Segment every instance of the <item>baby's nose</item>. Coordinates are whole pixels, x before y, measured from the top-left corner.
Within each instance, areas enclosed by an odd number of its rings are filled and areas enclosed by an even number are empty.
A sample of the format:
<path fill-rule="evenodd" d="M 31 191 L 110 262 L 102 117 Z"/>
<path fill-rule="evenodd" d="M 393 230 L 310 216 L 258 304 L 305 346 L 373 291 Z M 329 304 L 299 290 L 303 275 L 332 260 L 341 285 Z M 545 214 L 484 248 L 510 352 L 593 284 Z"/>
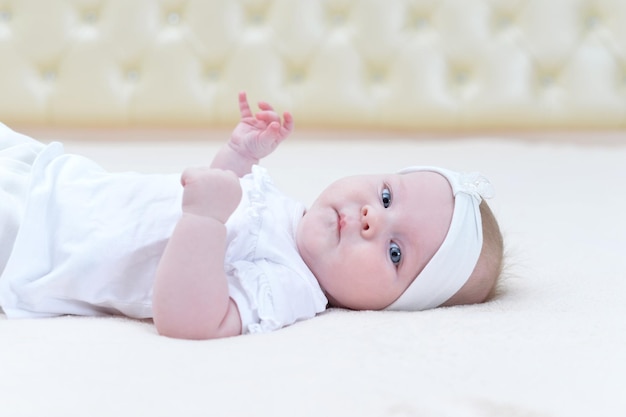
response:
<path fill-rule="evenodd" d="M 373 234 L 375 230 L 376 222 L 375 214 L 372 207 L 365 205 L 361 210 L 361 233 L 364 235 L 369 236 Z"/>

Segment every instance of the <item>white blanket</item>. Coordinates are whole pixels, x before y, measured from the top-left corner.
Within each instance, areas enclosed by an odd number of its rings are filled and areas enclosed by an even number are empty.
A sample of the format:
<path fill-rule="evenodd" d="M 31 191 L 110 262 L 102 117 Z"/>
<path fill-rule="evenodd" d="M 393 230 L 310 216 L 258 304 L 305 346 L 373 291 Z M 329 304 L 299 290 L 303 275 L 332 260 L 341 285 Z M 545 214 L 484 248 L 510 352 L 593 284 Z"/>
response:
<path fill-rule="evenodd" d="M 123 416 L 127 415 L 178 416 L 556 416 L 626 416 L 626 135 L 616 135 L 618 142 L 587 144 L 489 139 L 443 140 L 405 140 L 380 133 L 374 140 L 360 140 L 360 134 L 350 133 L 344 136 L 312 141 L 305 134 L 295 135 L 264 163 L 281 189 L 308 204 L 331 179 L 348 174 L 388 171 L 415 164 L 441 165 L 457 170 L 481 170 L 496 186 L 496 198 L 490 202 L 501 224 L 507 247 L 505 272 L 498 297 L 488 304 L 439 309 L 417 313 L 328 311 L 318 317 L 270 334 L 202 342 L 175 340 L 157 336 L 152 323 L 120 318 L 75 318 L 8 320 L 0 315 L 0 414 L 4 416 Z M 85 154 L 112 170 L 132 169 L 148 172 L 177 172 L 187 165 L 207 163 L 221 142 L 187 142 L 188 133 L 177 141 L 122 142 L 118 131 L 113 142 L 66 142 L 66 151 Z M 63 140 L 62 134 L 43 135 L 30 133 L 45 140 Z"/>

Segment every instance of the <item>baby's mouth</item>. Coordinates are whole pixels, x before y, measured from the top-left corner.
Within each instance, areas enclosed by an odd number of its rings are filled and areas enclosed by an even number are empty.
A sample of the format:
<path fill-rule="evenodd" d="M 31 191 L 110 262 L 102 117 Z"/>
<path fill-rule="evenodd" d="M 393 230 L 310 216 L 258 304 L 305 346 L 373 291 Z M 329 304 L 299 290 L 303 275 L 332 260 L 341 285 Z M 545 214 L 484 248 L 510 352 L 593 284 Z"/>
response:
<path fill-rule="evenodd" d="M 346 224 L 345 220 L 345 216 L 344 216 L 336 210 L 335 210 L 337 217 L 337 232 L 338 240 L 341 240 L 342 229 L 344 229 Z"/>

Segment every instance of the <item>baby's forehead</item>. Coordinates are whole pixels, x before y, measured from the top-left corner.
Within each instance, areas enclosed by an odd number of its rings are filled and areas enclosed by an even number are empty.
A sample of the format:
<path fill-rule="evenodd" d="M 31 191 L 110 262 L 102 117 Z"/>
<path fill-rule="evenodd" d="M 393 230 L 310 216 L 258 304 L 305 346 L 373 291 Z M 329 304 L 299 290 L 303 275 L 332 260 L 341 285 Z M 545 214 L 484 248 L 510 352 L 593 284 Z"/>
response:
<path fill-rule="evenodd" d="M 440 172 L 428 170 L 423 170 L 401 171 L 393 174 L 403 179 L 406 186 L 409 190 L 415 188 L 423 189 L 424 187 L 431 188 L 440 188 L 444 189 L 452 195 L 453 193 L 452 186 L 448 178 Z"/>
<path fill-rule="evenodd" d="M 452 194 L 452 186 L 449 179 L 443 173 L 433 169 L 423 168 L 418 169 L 412 168 L 392 172 L 357 174 L 344 177 L 345 180 L 360 181 L 369 181 L 378 180 L 382 182 L 392 182 L 396 181 L 402 184 L 408 191 L 422 189 L 426 186 L 429 188 L 437 187 L 441 187 L 447 190 Z"/>

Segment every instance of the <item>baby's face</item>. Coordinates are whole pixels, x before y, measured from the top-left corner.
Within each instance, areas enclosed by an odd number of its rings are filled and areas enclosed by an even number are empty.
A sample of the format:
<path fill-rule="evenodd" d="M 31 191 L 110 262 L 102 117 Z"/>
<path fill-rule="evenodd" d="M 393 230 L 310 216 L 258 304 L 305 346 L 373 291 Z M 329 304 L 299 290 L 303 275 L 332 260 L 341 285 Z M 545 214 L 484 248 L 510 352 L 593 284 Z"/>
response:
<path fill-rule="evenodd" d="M 359 310 L 377 310 L 387 307 L 402 294 L 428 262 L 443 242 L 451 221 L 454 202 L 449 182 L 438 173 L 425 171 L 406 174 L 370 175 L 343 178 L 330 185 L 318 198 L 305 214 L 298 227 L 296 239 L 299 251 L 305 262 L 313 272 L 332 305 Z"/>

